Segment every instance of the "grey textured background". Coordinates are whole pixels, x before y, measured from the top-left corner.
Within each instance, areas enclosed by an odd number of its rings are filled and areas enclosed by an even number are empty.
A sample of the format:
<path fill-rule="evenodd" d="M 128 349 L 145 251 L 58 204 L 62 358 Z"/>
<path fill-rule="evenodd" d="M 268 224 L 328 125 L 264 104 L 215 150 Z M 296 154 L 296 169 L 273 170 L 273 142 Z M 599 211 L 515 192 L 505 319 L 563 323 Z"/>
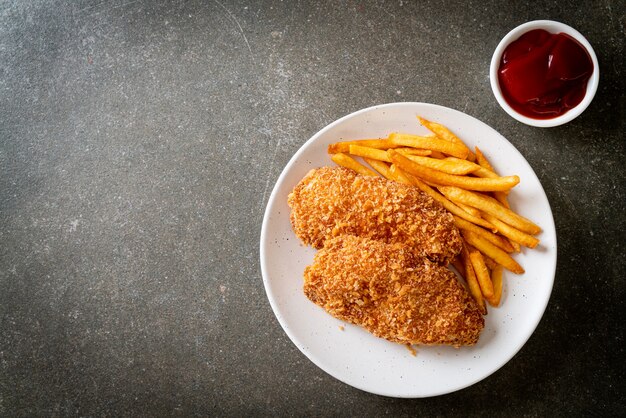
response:
<path fill-rule="evenodd" d="M 202 415 L 348 415 L 355 416 L 476 415 L 518 416 L 626 414 L 624 399 L 624 283 L 625 191 L 623 116 L 624 1 L 537 2 L 283 1 L 90 1 L 0 1 L 0 416 Z M 259 235 L 264 208 L 277 176 L 294 152 L 316 131 L 341 116 L 366 106 L 397 101 L 432 102 L 464 111 L 497 129 L 520 150 L 540 177 L 552 206 L 558 231 L 559 257 L 553 296 L 538 329 L 518 355 L 493 376 L 463 391 L 431 399 L 405 400 L 385 398 L 358 391 L 325 374 L 302 355 L 280 328 L 265 297 L 259 265 Z M 601 66 L 601 84 L 592 106 L 570 125 L 551 129 L 535 129 L 516 122 L 499 109 L 488 84 L 488 64 L 498 42 L 514 25 L 540 18 L 564 21 L 584 33 L 596 50 Z"/>

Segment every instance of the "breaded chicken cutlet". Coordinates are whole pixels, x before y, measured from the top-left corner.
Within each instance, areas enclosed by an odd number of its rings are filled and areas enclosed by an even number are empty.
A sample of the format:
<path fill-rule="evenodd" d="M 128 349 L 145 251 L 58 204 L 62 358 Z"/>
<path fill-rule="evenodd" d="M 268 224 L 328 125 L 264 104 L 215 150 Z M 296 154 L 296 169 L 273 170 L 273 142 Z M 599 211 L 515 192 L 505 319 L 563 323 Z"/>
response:
<path fill-rule="evenodd" d="M 438 263 L 447 263 L 461 251 L 462 243 L 460 233 L 454 225 L 452 216 L 438 203 L 417 188 L 378 177 L 360 175 L 352 170 L 341 167 L 323 167 L 309 172 L 294 189 L 288 198 L 288 203 L 291 208 L 291 224 L 296 235 L 306 244 L 318 249 L 322 247 L 326 239 L 345 234 L 360 236 L 381 240 L 387 243 L 404 243 L 418 254 Z"/>
<path fill-rule="evenodd" d="M 344 235 L 326 241 L 324 247 L 316 254 L 313 264 L 307 267 L 304 274 L 304 292 L 307 297 L 335 317 L 363 327 L 375 335 L 396 343 L 429 345 L 444 344 L 458 346 L 475 344 L 484 326 L 484 320 L 478 305 L 449 269 L 416 255 L 402 244 L 390 244 L 366 238 Z"/>

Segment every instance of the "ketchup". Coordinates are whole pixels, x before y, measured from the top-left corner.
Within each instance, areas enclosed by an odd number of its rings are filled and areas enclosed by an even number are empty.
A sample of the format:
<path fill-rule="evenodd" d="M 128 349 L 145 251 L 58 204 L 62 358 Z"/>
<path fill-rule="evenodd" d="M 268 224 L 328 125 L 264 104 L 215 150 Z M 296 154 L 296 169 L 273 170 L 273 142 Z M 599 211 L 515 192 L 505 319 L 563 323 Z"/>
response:
<path fill-rule="evenodd" d="M 564 33 L 552 34 L 542 29 L 538 29 L 527 32 L 507 47 L 503 53 L 498 72 L 499 83 L 504 98 L 511 107 L 521 114 L 534 119 L 549 119 L 562 115 L 581 102 L 585 95 L 587 84 L 594 70 L 592 60 L 586 49 L 575 39 Z"/>

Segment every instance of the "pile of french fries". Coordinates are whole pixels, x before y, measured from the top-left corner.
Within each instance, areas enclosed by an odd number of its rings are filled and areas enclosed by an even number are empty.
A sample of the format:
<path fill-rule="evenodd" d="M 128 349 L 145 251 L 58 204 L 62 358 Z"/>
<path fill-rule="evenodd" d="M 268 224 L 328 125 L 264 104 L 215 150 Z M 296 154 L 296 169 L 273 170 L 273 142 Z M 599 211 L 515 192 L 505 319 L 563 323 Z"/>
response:
<path fill-rule="evenodd" d="M 525 271 L 510 255 L 521 251 L 521 247 L 535 248 L 540 241 L 534 236 L 541 232 L 541 228 L 512 210 L 508 202 L 507 194 L 520 182 L 519 176 L 500 176 L 477 146 L 473 152 L 444 125 L 418 117 L 421 124 L 431 131 L 433 135 L 423 136 L 393 132 L 385 139 L 365 139 L 332 143 L 327 149 L 334 163 L 354 170 L 363 175 L 382 176 L 388 179 L 417 187 L 438 202 L 453 215 L 454 222 L 461 232 L 464 242 L 462 253 L 451 263 L 466 281 L 470 292 L 486 314 L 486 302 L 495 307 L 500 305 L 503 286 L 503 268 L 520 275 Z"/>

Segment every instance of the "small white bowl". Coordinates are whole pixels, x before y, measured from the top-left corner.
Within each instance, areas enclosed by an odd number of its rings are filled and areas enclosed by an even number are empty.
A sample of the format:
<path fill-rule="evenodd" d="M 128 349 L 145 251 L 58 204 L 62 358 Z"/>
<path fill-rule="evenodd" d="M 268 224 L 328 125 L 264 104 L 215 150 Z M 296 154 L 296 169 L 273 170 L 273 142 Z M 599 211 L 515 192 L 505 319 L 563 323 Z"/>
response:
<path fill-rule="evenodd" d="M 591 102 L 597 90 L 599 82 L 599 68 L 596 55 L 591 45 L 583 35 L 573 28 L 565 24 L 559 22 L 547 20 L 537 20 L 522 24 L 511 31 L 501 40 L 494 53 L 491 61 L 490 70 L 490 81 L 493 93 L 501 107 L 511 116 L 522 123 L 532 126 L 539 127 L 552 127 L 562 125 L 572 120 L 581 114 L 588 106 Z M 592 60 L 594 70 L 587 84 L 586 92 L 582 101 L 575 107 L 563 114 L 557 117 L 549 119 L 536 119 L 530 118 L 519 113 L 508 104 L 502 94 L 499 84 L 498 75 L 498 71 L 502 55 L 507 46 L 525 33 L 537 29 L 543 29 L 551 33 L 564 33 L 569 35 L 578 41 L 588 52 Z"/>

